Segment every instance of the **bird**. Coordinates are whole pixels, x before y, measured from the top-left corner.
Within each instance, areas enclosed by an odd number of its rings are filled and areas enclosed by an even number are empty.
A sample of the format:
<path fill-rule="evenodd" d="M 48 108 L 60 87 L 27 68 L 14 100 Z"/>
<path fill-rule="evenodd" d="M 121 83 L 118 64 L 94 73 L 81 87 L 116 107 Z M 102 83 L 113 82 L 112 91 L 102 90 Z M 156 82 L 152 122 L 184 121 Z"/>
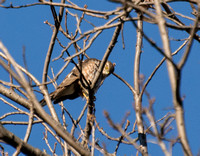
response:
<path fill-rule="evenodd" d="M 89 97 L 89 95 L 87 87 L 92 84 L 100 66 L 101 61 L 97 59 L 93 58 L 89 58 L 87 59 L 80 63 L 82 64 L 77 64 L 65 78 L 61 83 L 56 89 L 54 92 L 50 93 L 50 97 L 54 104 L 56 104 L 60 102 L 68 99 L 72 100 L 77 98 L 80 97 L 86 98 L 86 101 Z M 93 92 L 96 93 L 99 88 L 103 83 L 106 77 L 108 77 L 112 72 L 113 74 L 114 70 L 115 64 L 110 62 L 111 61 L 107 61 L 99 78 L 96 84 L 93 89 Z M 40 102 L 42 106 L 46 105 L 46 103 L 44 99 L 43 98 Z"/>

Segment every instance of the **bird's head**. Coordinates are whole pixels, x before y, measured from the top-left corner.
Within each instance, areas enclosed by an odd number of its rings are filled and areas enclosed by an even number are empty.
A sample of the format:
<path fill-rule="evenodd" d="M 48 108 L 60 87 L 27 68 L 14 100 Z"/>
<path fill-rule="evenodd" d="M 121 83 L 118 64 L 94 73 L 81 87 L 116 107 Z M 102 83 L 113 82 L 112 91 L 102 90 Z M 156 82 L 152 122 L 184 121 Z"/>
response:
<path fill-rule="evenodd" d="M 114 72 L 114 68 L 115 64 L 113 64 L 109 61 L 107 61 L 105 65 L 102 73 L 103 73 L 103 75 L 107 76 Z"/>

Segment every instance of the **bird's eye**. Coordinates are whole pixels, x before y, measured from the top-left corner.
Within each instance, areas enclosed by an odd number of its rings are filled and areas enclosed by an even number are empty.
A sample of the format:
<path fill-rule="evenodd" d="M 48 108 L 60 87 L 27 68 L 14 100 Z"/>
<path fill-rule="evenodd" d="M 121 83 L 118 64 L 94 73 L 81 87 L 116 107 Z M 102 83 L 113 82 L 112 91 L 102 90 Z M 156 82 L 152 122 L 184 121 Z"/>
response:
<path fill-rule="evenodd" d="M 108 65 L 105 65 L 105 69 L 108 70 L 109 69 Z"/>

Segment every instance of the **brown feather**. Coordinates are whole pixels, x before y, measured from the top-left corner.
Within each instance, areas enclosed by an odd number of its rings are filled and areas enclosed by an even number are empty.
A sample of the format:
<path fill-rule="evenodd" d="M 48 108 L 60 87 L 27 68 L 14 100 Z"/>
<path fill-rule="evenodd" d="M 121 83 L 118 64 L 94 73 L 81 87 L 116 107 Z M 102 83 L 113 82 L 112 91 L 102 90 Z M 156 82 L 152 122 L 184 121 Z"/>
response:
<path fill-rule="evenodd" d="M 88 59 L 84 61 L 83 60 L 81 67 L 82 68 L 78 70 L 77 67 L 74 67 L 70 73 L 66 76 L 62 83 L 58 86 L 54 92 L 50 93 L 51 100 L 55 101 L 54 102 L 54 103 L 58 103 L 67 99 L 74 99 L 80 96 L 83 96 L 83 92 L 87 94 L 87 89 L 86 89 L 82 86 L 87 86 L 87 84 L 91 84 L 94 79 L 100 65 L 101 61 L 96 59 Z M 102 75 L 101 75 L 99 80 L 98 80 L 97 84 L 94 89 L 94 91 L 95 93 L 102 84 L 105 78 L 109 75 L 114 71 L 114 65 L 110 62 L 109 61 L 107 62 L 106 73 L 102 72 Z M 80 81 L 80 71 L 82 72 L 82 76 L 86 79 L 88 83 L 85 82 L 83 78 L 83 81 Z M 45 103 L 45 100 L 41 100 L 40 102 L 44 107 Z M 80 66 L 78 63 L 78 67 L 80 68 Z M 84 85 L 82 84 L 83 82 L 84 84 Z"/>

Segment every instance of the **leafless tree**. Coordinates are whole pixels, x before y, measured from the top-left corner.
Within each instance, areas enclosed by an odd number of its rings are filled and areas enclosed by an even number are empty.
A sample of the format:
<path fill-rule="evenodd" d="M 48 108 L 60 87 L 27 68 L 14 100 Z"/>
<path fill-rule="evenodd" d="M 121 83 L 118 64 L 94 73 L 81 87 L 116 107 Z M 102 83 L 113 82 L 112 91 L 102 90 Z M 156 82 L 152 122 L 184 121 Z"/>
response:
<path fill-rule="evenodd" d="M 140 153 L 145 156 L 151 154 L 148 150 L 148 142 L 147 135 L 155 139 L 156 143 L 167 156 L 172 155 L 172 148 L 174 144 L 179 143 L 182 147 L 183 155 L 192 156 L 192 151 L 187 139 L 183 102 L 180 92 L 180 82 L 182 78 L 181 72 L 186 64 L 193 42 L 200 42 L 200 38 L 198 34 L 200 13 L 200 0 L 180 0 L 180 4 L 184 2 L 184 5 L 191 8 L 192 17 L 174 10 L 172 5 L 178 1 L 172 0 L 111 0 L 110 1 L 120 6 L 113 10 L 107 11 L 92 10 L 87 7 L 87 0 L 84 7 L 81 7 L 69 0 L 57 2 L 41 0 L 37 2 L 29 4 L 25 4 L 17 6 L 13 5 L 6 6 L 2 0 L 0 5 L 1 9 L 17 9 L 41 6 L 49 6 L 55 23 L 44 21 L 52 29 L 52 33 L 44 64 L 41 83 L 28 69 L 28 62 L 23 66 L 16 61 L 3 43 L 3 38 L 0 44 L 0 64 L 7 72 L 9 79 L 5 80 L 1 79 L 0 82 L 1 105 L 6 105 L 13 109 L 6 112 L 2 112 L 0 124 L 1 155 L 6 155 L 5 143 L 16 149 L 14 155 L 22 153 L 29 155 L 57 155 L 56 149 L 60 148 L 64 155 L 99 155 L 100 153 L 104 155 L 117 155 L 120 148 L 131 145 L 136 154 Z M 124 83 L 124 87 L 128 87 L 133 96 L 134 107 L 130 103 L 130 111 L 135 110 L 135 122 L 130 124 L 129 117 L 129 113 L 125 114 L 121 123 L 115 123 L 109 112 L 104 111 L 104 116 L 108 122 L 107 127 L 111 126 L 111 131 L 118 131 L 119 137 L 113 137 L 110 133 L 106 132 L 105 127 L 101 127 L 102 123 L 97 120 L 95 116 L 95 103 L 94 99 L 89 99 L 82 109 L 78 117 L 74 118 L 72 114 L 61 101 L 60 105 L 61 117 L 51 102 L 47 86 L 52 84 L 56 87 L 56 81 L 66 68 L 72 63 L 76 65 L 74 58 L 80 63 L 83 57 L 88 58 L 90 57 L 87 51 L 99 37 L 101 33 L 108 30 L 113 32 L 112 38 L 104 54 L 100 68 L 101 72 L 105 61 L 107 61 L 115 46 L 117 41 L 121 37 L 123 47 L 126 48 L 126 42 L 123 37 L 123 33 L 128 30 L 123 26 L 127 23 L 131 23 L 137 34 L 136 48 L 132 50 L 135 55 L 133 71 L 133 83 L 128 83 L 123 75 L 116 74 L 116 72 L 112 74 L 118 79 L 118 83 Z M 167 112 L 161 119 L 156 119 L 154 105 L 155 100 L 146 89 L 159 69 L 166 62 L 173 100 L 173 112 Z M 152 46 L 163 57 L 160 62 L 154 69 L 150 75 L 142 75 L 140 69 L 142 62 L 141 56 L 144 41 Z M 36 125 L 43 127 L 43 138 L 47 149 L 37 148 L 28 143 L 29 138 L 35 129 L 32 128 Z M 171 41 L 168 30 L 183 31 L 189 34 L 185 40 L 179 39 L 182 44 L 173 52 L 170 47 Z M 162 46 L 153 41 L 151 36 L 147 35 L 144 30 L 145 29 L 144 22 L 157 26 L 159 31 L 160 37 L 162 42 Z M 26 125 L 26 132 L 23 139 L 8 130 L 5 125 L 15 126 Z M 52 73 L 54 78 L 48 75 L 50 68 L 50 61 L 64 60 L 63 66 L 57 74 Z M 110 142 L 116 144 L 115 149 L 111 152 L 107 150 L 106 145 L 96 133 L 100 133 Z M 37 96 L 39 92 L 46 100 L 48 109 L 44 109 L 39 102 Z M 7 120 L 8 117 L 22 115 L 28 117 L 28 121 Z M 55 43 L 58 43 L 62 49 L 56 58 L 51 58 L 54 51 Z M 179 132 L 176 138 L 169 138 L 167 135 L 171 130 Z M 148 107 L 143 107 L 143 99 L 146 96 L 148 100 Z M 96 26 L 92 23 L 96 20 L 102 21 L 102 26 Z M 174 56 L 181 53 L 182 56 L 178 61 L 174 62 Z M 81 23 L 87 24 L 89 29 L 84 32 Z M 69 29 L 69 25 L 76 25 L 74 33 Z M 68 20 L 69 16 L 75 19 L 76 24 Z M 91 86 L 99 79 L 97 73 L 95 81 Z M 176 121 L 176 128 L 171 124 Z M 62 34 L 65 38 L 58 36 L 58 33 Z M 187 25 L 184 21 L 185 19 L 189 21 Z M 119 63 L 116 68 L 121 68 Z M 59 11 L 55 9 L 55 7 L 59 7 Z M 71 123 L 66 123 L 67 119 Z M 65 39 L 68 41 L 67 46 Z"/>

